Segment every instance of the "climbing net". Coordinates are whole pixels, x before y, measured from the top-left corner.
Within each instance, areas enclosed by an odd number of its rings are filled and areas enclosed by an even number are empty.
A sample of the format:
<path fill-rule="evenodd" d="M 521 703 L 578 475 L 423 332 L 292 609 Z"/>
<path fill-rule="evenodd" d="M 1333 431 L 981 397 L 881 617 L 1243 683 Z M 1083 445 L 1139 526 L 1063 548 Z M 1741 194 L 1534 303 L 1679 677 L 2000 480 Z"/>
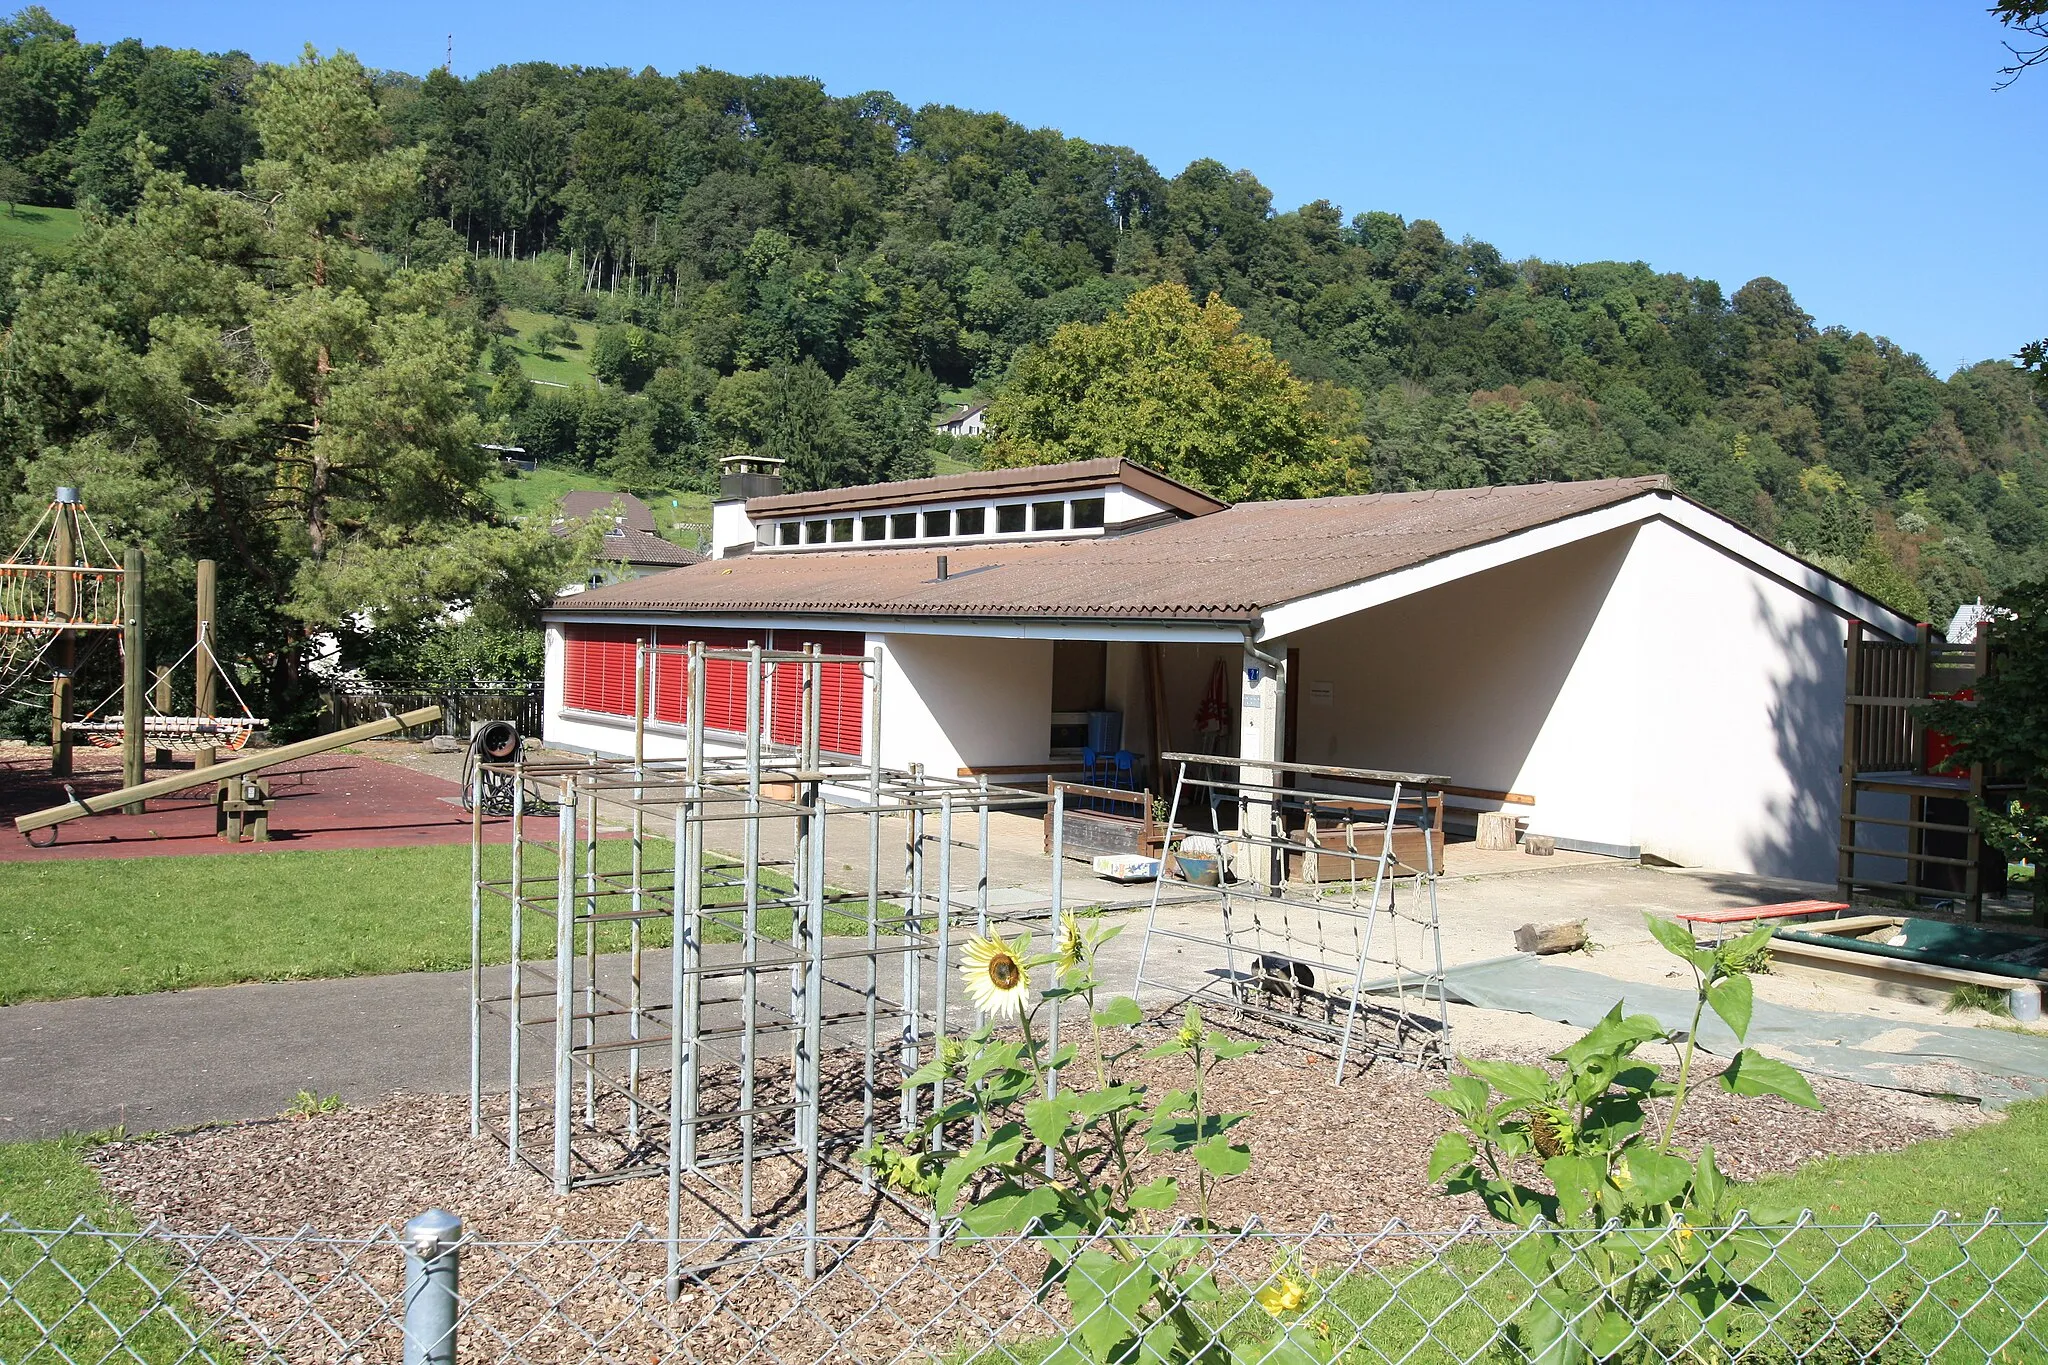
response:
<path fill-rule="evenodd" d="M 7 560 L 0 563 L 0 702 L 21 687 L 47 678 L 46 661 L 66 631 L 119 631 L 122 567 L 80 503 L 52 500 Z M 58 564 L 60 534 L 69 529 L 72 548 L 69 564 Z"/>
<path fill-rule="evenodd" d="M 142 718 L 145 747 L 183 752 L 212 749 L 241 750 L 256 731 L 267 729 L 267 719 L 255 717 L 235 686 L 232 675 L 203 640 L 198 640 L 170 667 L 173 673 L 196 655 L 203 652 L 243 713 L 238 717 L 203 717 L 168 715 L 157 710 L 154 700 L 145 695 L 144 702 L 151 712 Z M 121 719 L 95 720 L 96 716 L 121 694 L 116 691 L 96 704 L 84 717 L 65 726 L 68 731 L 101 748 L 120 748 L 127 730 Z"/>

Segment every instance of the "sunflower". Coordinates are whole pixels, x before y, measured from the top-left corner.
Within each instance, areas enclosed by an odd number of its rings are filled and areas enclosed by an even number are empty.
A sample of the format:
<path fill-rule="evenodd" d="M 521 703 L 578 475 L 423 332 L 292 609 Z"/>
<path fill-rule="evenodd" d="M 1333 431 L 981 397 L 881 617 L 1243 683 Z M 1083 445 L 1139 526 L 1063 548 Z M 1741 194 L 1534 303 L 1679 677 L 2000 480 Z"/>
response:
<path fill-rule="evenodd" d="M 1030 981 L 1027 968 L 1016 951 L 1000 935 L 985 938 L 977 937 L 970 941 L 963 954 L 962 972 L 969 995 L 977 1008 L 990 1015 L 1010 1014 L 1021 1018 L 1028 1004 Z"/>
<path fill-rule="evenodd" d="M 1086 955 L 1086 945 L 1079 922 L 1071 911 L 1063 914 L 1055 949 L 1056 969 L 1061 977 L 1078 970 L 1084 965 Z"/>
<path fill-rule="evenodd" d="M 1255 1297 L 1260 1306 L 1272 1316 L 1277 1317 L 1299 1310 L 1305 1301 L 1307 1292 L 1304 1284 L 1290 1275 L 1282 1275 L 1276 1281 L 1257 1291 Z"/>

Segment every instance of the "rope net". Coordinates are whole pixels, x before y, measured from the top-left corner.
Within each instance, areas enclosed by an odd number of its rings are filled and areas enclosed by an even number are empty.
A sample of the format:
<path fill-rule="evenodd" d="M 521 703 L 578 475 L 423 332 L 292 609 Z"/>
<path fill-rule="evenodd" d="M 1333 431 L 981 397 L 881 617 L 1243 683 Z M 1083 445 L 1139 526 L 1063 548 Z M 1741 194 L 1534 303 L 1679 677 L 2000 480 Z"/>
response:
<path fill-rule="evenodd" d="M 64 631 L 118 631 L 121 627 L 121 566 L 82 504 L 52 501 L 0 568 L 0 702 L 22 687 L 49 678 L 45 664 Z M 60 531 L 67 520 L 72 526 L 70 565 L 57 563 Z"/>
<path fill-rule="evenodd" d="M 153 715 L 144 718 L 143 729 L 145 747 L 181 752 L 215 749 L 238 751 L 245 747 L 254 732 L 266 726 L 267 722 L 252 718 L 215 718 Z M 74 722 L 65 727 L 97 747 L 118 749 L 126 736 L 122 720 Z"/>

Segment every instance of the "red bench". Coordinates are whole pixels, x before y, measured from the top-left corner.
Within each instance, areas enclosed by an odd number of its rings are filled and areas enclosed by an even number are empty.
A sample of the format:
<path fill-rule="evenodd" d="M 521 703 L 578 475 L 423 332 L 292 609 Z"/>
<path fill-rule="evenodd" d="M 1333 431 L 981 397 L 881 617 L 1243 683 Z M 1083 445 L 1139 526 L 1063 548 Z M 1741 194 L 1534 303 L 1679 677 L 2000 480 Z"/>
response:
<path fill-rule="evenodd" d="M 1810 899 L 1773 904 L 1682 913 L 1675 916 L 1678 921 L 1686 923 L 1697 931 L 1699 924 L 1720 925 L 1782 919 L 1792 919 L 1815 915 L 1838 914 L 1851 908 L 1847 903 Z"/>

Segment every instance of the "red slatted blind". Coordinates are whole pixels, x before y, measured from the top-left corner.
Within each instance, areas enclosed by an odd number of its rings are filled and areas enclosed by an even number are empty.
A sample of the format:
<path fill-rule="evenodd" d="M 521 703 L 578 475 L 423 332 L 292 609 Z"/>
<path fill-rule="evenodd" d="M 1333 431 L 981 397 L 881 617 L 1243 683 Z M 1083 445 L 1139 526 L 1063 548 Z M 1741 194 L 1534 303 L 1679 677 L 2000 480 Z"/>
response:
<path fill-rule="evenodd" d="M 601 626 L 573 623 L 564 626 L 564 707 L 622 716 L 632 715 L 635 689 L 636 652 L 635 641 L 651 633 L 644 627 Z"/>
<path fill-rule="evenodd" d="M 853 756 L 861 755 L 865 716 L 864 670 L 858 663 L 826 664 L 820 668 L 819 741 L 823 752 Z M 774 742 L 795 745 L 801 738 L 802 664 L 782 663 L 774 667 L 770 733 Z M 779 651 L 794 651 L 816 644 L 826 655 L 859 656 L 865 653 L 866 640 L 860 632 L 774 631 L 774 647 Z"/>
<path fill-rule="evenodd" d="M 747 665 L 742 661 L 712 659 L 706 662 L 705 699 L 705 725 L 710 730 L 743 734 L 745 729 Z M 683 653 L 664 653 L 658 661 L 654 719 L 680 724 L 687 723 L 688 661 Z M 692 641 L 700 641 L 709 649 L 744 649 L 749 639 L 745 631 L 684 627 L 664 627 L 658 632 L 662 650 L 685 650 Z"/>

